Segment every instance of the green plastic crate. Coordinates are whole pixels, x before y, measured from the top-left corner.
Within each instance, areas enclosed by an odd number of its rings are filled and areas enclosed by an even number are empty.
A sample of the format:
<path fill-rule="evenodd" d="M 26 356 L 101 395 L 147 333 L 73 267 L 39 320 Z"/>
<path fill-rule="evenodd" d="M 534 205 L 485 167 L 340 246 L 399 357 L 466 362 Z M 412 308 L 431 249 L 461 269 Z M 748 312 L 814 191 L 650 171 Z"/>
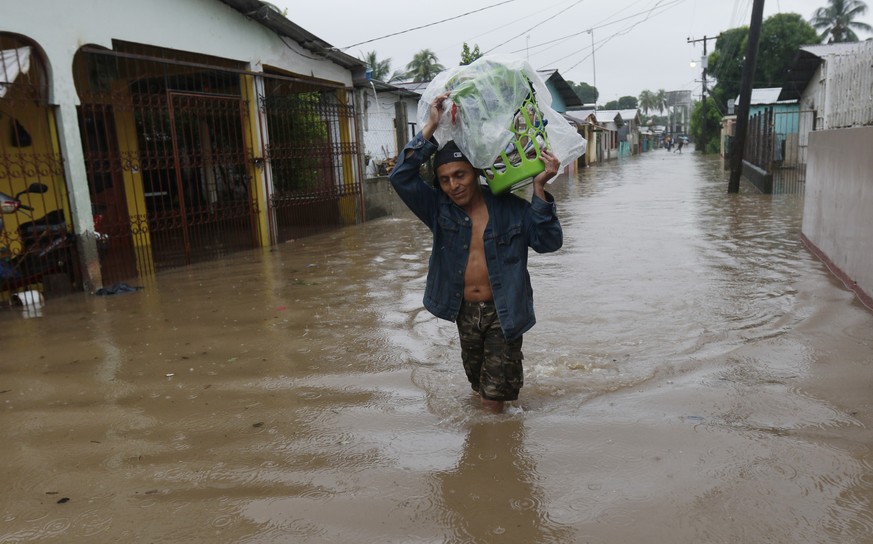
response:
<path fill-rule="evenodd" d="M 545 165 L 542 159 L 542 149 L 549 146 L 545 126 L 545 120 L 537 104 L 535 94 L 531 85 L 531 91 L 516 114 L 509 127 L 514 136 L 507 148 L 502 151 L 491 167 L 484 170 L 489 188 L 495 195 L 518 189 L 532 183 L 534 177 L 545 170 Z"/>

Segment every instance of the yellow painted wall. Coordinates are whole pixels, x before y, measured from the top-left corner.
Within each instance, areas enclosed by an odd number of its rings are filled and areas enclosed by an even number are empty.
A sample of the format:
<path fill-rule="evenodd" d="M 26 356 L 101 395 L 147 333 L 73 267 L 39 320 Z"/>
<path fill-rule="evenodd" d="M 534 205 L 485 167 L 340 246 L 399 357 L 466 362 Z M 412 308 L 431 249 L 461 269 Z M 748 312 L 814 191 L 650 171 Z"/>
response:
<path fill-rule="evenodd" d="M 62 208 L 68 223 L 70 219 L 66 185 L 64 179 L 53 110 L 49 107 L 15 97 L 14 87 L 0 102 L 0 179 L 0 191 L 13 196 L 33 183 L 44 183 L 49 189 L 45 194 L 25 194 L 21 196 L 22 203 L 34 207 L 34 212 L 20 212 L 3 216 L 5 234 L 14 239 L 9 249 L 15 253 L 21 249 L 17 239 L 17 230 L 20 223 L 43 217 L 46 213 Z M 25 147 L 15 147 L 13 135 L 16 120 L 30 136 L 31 144 Z"/>
<path fill-rule="evenodd" d="M 248 110 L 242 130 L 246 148 L 251 149 L 253 154 L 247 167 L 252 180 L 251 195 L 255 200 L 258 209 L 257 220 L 255 226 L 262 247 L 270 245 L 269 232 L 269 209 L 265 187 L 265 165 L 262 147 L 259 143 L 259 110 L 253 76 L 243 75 L 240 79 L 240 85 L 244 96 L 248 96 Z M 256 159 L 263 166 L 257 169 L 253 164 Z"/>
<path fill-rule="evenodd" d="M 152 256 L 150 232 L 147 227 L 147 209 L 139 166 L 135 162 L 122 167 L 122 178 L 127 206 L 128 215 L 132 229 L 132 239 L 137 262 L 137 271 L 140 277 L 154 273 L 154 265 Z M 137 132 L 135 118 L 132 108 L 122 108 L 112 109 L 116 133 L 118 151 L 121 156 L 135 157 L 139 156 Z M 113 85 L 113 100 L 119 103 L 131 103 L 127 81 L 115 81 Z"/>
<path fill-rule="evenodd" d="M 355 224 L 357 216 L 357 210 L 358 198 L 353 194 L 339 198 L 339 206 L 340 216 L 347 225 Z M 357 159 L 357 155 L 343 153 L 341 156 L 343 161 L 342 168 L 344 184 L 348 193 L 353 193 L 352 188 L 354 186 L 356 179 L 355 173 L 357 170 L 355 163 Z M 350 116 L 339 118 L 341 144 L 345 146 L 349 145 L 354 140 L 352 136 L 354 129 L 354 119 Z M 337 98 L 340 104 L 347 104 L 348 94 L 346 90 L 342 89 L 337 90 Z"/>

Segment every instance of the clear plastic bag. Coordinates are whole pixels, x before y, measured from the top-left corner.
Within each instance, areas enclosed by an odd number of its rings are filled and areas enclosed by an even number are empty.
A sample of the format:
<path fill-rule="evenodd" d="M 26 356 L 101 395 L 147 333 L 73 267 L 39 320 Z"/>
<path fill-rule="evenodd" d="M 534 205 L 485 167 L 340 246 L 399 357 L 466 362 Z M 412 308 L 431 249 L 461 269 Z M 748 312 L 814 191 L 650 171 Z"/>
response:
<path fill-rule="evenodd" d="M 469 65 L 455 67 L 438 74 L 426 88 L 418 104 L 419 124 L 424 125 L 428 119 L 430 103 L 440 94 L 449 91 L 448 106 L 434 136 L 442 147 L 449 139 L 454 141 L 475 167 L 484 169 L 492 167 L 500 154 L 511 145 L 516 134 L 510 130 L 520 109 L 531 92 L 535 93 L 536 101 L 544 119 L 549 149 L 561 162 L 561 169 L 571 163 L 585 152 L 586 142 L 562 116 L 551 108 L 551 96 L 543 80 L 526 61 L 512 57 L 497 55 L 481 57 Z"/>

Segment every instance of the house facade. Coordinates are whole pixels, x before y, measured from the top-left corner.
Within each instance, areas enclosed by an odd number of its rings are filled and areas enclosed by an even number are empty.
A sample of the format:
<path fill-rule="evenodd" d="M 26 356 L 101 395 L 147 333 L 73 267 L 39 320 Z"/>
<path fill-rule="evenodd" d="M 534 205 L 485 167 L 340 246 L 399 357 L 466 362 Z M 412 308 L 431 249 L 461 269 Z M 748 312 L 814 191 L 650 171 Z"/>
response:
<path fill-rule="evenodd" d="M 551 104 L 552 109 L 562 114 L 571 109 L 582 107 L 583 103 L 576 93 L 555 68 L 550 70 L 538 70 L 537 72 L 544 81 L 550 93 L 552 101 Z"/>
<path fill-rule="evenodd" d="M 358 122 L 353 89 L 366 81 L 364 64 L 289 21 L 268 4 L 253 0 L 150 0 L 95 0 L 86 4 L 37 0 L 6 4 L 0 27 L 0 191 L 14 195 L 33 182 L 47 186 L 46 193 L 25 195 L 36 219 L 58 211 L 75 241 L 68 254 L 77 265 L 64 270 L 72 289 L 90 288 L 289 239 L 363 219 L 360 182 L 363 165 L 358 149 Z M 14 216 L 0 234 L 0 245 L 14 256 L 25 249 Z M 21 287 L 4 283 L 5 290 Z"/>
<path fill-rule="evenodd" d="M 628 109 L 619 111 L 624 122 L 626 129 L 623 134 L 619 134 L 619 139 L 623 136 L 628 144 L 630 154 L 638 154 L 642 152 L 641 137 L 641 117 L 638 109 Z"/>
<path fill-rule="evenodd" d="M 574 110 L 565 112 L 564 117 L 578 128 L 577 130 L 587 142 L 586 151 L 578 160 L 579 166 L 586 167 L 598 163 L 598 141 L 603 138 L 603 128 L 597 125 L 597 120 L 593 109 L 587 110 Z"/>
<path fill-rule="evenodd" d="M 619 110 L 597 110 L 594 113 L 598 126 L 602 127 L 601 136 L 598 140 L 599 147 L 598 152 L 598 162 L 603 162 L 619 158 L 620 143 L 623 135 L 625 143 L 628 133 L 625 122 Z"/>
<path fill-rule="evenodd" d="M 788 75 L 779 98 L 798 98 L 802 107 L 816 112 L 811 127 L 800 125 L 801 134 L 808 139 L 808 152 L 802 233 L 802 240 L 868 308 L 873 309 L 873 218 L 869 211 L 873 206 L 873 156 L 870 152 L 873 147 L 873 40 L 860 43 L 802 47 Z"/>

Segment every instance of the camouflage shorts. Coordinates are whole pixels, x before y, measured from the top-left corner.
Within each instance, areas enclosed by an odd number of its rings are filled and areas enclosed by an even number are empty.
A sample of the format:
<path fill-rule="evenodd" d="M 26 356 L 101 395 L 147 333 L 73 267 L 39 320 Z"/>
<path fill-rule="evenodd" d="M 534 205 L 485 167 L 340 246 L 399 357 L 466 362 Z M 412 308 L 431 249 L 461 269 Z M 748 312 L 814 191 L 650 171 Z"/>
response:
<path fill-rule="evenodd" d="M 478 391 L 485 399 L 504 401 L 516 400 L 523 384 L 522 353 L 522 338 L 506 343 L 493 302 L 464 302 L 462 305 L 457 321 L 464 369 L 474 391 Z"/>

